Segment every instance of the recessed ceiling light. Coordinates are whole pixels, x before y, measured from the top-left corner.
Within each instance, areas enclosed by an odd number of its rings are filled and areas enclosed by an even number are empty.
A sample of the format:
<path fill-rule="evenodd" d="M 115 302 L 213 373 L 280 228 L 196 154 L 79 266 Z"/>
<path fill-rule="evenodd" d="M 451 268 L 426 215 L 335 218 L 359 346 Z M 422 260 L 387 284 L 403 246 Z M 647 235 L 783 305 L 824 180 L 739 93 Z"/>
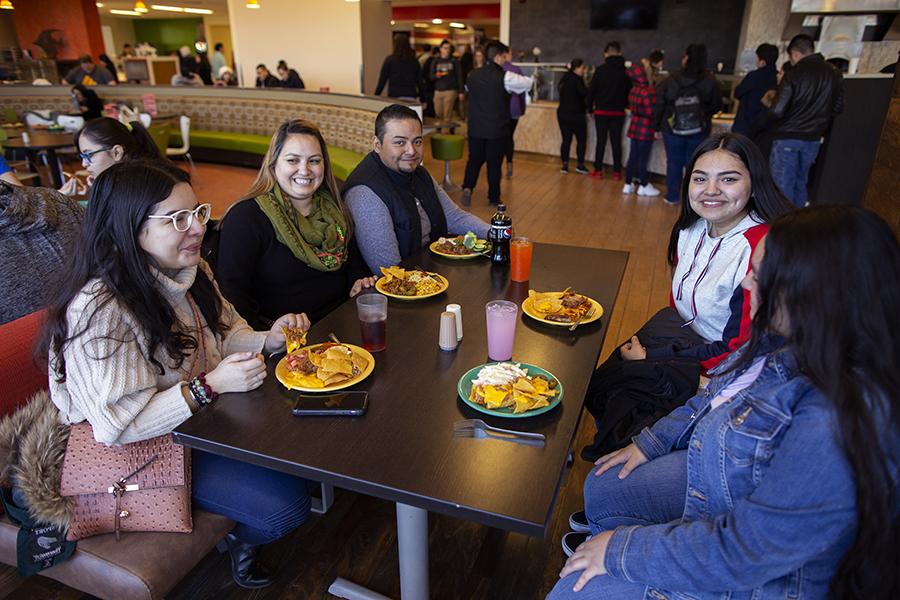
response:
<path fill-rule="evenodd" d="M 197 14 L 208 15 L 213 14 L 213 11 L 209 9 L 197 8 L 184 8 L 184 13 Z"/>
<path fill-rule="evenodd" d="M 395 20 L 391 20 L 390 23 L 391 25 L 395 25 Z"/>
<path fill-rule="evenodd" d="M 259 9 L 260 7 L 258 0 L 247 0 L 246 4 L 246 8 L 251 9 Z"/>
<path fill-rule="evenodd" d="M 450 24 L 449 22 L 449 26 L 453 28 L 462 29 L 466 28 L 466 26 L 462 23 L 455 22 L 451 22 Z"/>
<path fill-rule="evenodd" d="M 442 19 L 438 18 L 434 18 L 431 22 L 436 25 L 439 25 L 443 23 Z"/>
<path fill-rule="evenodd" d="M 424 23 L 415 23 L 414 26 L 416 28 L 428 28 L 429 26 L 428 24 Z"/>
<path fill-rule="evenodd" d="M 177 12 L 183 12 L 186 10 L 182 7 L 163 5 L 158 5 L 154 4 L 150 6 L 154 10 L 158 11 Z"/>
<path fill-rule="evenodd" d="M 105 7 L 103 6 L 105 5 L 101 2 L 96 2 L 96 7 L 101 8 Z"/>
<path fill-rule="evenodd" d="M 145 13 L 150 12 L 146 5 L 142 0 L 136 0 L 133 11 L 140 13 Z"/>
<path fill-rule="evenodd" d="M 117 15 L 134 16 L 142 16 L 141 12 L 137 12 L 132 10 L 123 10 L 112 9 L 109 13 Z"/>

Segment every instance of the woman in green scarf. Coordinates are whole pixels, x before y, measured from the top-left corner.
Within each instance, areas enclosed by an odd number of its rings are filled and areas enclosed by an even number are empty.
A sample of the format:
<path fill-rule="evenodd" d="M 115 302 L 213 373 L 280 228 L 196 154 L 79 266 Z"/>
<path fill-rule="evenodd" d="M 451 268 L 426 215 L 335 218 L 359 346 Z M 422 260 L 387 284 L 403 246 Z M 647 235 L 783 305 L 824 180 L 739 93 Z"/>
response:
<path fill-rule="evenodd" d="M 353 225 L 342 203 L 322 134 L 313 123 L 297 119 L 284 122 L 273 136 L 256 180 L 245 196 L 228 210 L 221 224 L 217 268 L 217 279 L 224 295 L 252 326 L 263 326 L 286 312 L 304 312 L 314 323 L 347 298 L 374 284 L 375 278 L 370 276 L 353 240 Z"/>

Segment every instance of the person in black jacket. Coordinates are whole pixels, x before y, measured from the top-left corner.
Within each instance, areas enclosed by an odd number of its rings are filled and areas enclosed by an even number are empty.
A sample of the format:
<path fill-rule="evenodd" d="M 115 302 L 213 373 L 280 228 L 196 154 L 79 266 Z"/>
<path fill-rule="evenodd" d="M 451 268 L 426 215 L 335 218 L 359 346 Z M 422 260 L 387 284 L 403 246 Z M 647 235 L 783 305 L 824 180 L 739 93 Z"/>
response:
<path fill-rule="evenodd" d="M 256 77 L 255 87 L 260 88 L 277 88 L 282 87 L 281 81 L 269 72 L 265 64 L 259 63 L 256 68 L 257 78 Z"/>
<path fill-rule="evenodd" d="M 562 137 L 561 158 L 562 163 L 561 172 L 568 173 L 569 152 L 573 134 L 576 139 L 576 149 L 577 161 L 576 172 L 583 174 L 589 173 L 585 164 L 586 139 L 587 135 L 586 112 L 587 89 L 584 79 L 585 66 L 582 58 L 574 58 L 570 63 L 568 69 L 559 82 L 559 105 L 557 111 L 557 118 Z"/>
<path fill-rule="evenodd" d="M 654 112 L 654 130 L 662 131 L 666 154 L 666 202 L 676 204 L 681 202 L 679 194 L 682 176 L 686 164 L 698 146 L 710 135 L 712 116 L 722 109 L 722 100 L 716 79 L 707 69 L 707 50 L 704 44 L 690 44 L 685 51 L 681 71 L 667 78 L 658 85 Z"/>
<path fill-rule="evenodd" d="M 627 74 L 624 60 L 619 42 L 613 41 L 607 44 L 604 50 L 605 63 L 596 69 L 590 83 L 588 94 L 588 105 L 592 110 L 596 132 L 596 145 L 593 177 L 602 178 L 604 172 L 602 167 L 608 133 L 613 156 L 613 179 L 621 180 L 622 158 L 622 134 L 631 81 Z"/>
<path fill-rule="evenodd" d="M 305 85 L 304 82 L 296 70 L 288 67 L 286 61 L 280 60 L 277 66 L 277 71 L 282 82 L 282 87 L 292 89 L 305 89 Z"/>
<path fill-rule="evenodd" d="M 761 101 L 766 92 L 777 88 L 777 68 L 776 64 L 779 52 L 777 47 L 771 44 L 763 43 L 755 50 L 758 58 L 757 69 L 747 74 L 743 80 L 735 89 L 735 98 L 739 100 L 739 105 L 731 131 L 753 138 L 755 122 L 764 114 L 765 108 Z"/>
<path fill-rule="evenodd" d="M 400 33 L 394 36 L 393 53 L 385 58 L 374 95 L 380 95 L 387 84 L 389 97 L 414 101 L 420 99 L 424 101 L 424 87 L 421 67 L 410 44 L 408 35 Z"/>
<path fill-rule="evenodd" d="M 469 95 L 468 136 L 469 153 L 465 171 L 461 201 L 464 206 L 470 206 L 472 191 L 477 182 L 481 166 L 487 162 L 488 198 L 490 204 L 498 204 L 500 200 L 501 163 L 509 142 L 510 126 L 510 94 L 529 91 L 534 78 L 503 70 L 503 66 L 509 59 L 509 48 L 498 41 L 490 41 L 485 48 L 485 65 L 470 72 L 466 83 Z"/>
<path fill-rule="evenodd" d="M 832 118 L 838 115 L 843 109 L 842 77 L 839 71 L 825 62 L 821 54 L 813 54 L 814 42 L 809 35 L 801 34 L 793 37 L 787 49 L 793 67 L 785 73 L 779 86 L 771 111 L 774 122 L 772 130 L 773 141 L 770 156 L 770 163 L 773 177 L 783 193 L 798 207 L 804 207 L 807 199 L 807 182 L 809 171 L 819 152 L 820 144 L 830 125 Z"/>

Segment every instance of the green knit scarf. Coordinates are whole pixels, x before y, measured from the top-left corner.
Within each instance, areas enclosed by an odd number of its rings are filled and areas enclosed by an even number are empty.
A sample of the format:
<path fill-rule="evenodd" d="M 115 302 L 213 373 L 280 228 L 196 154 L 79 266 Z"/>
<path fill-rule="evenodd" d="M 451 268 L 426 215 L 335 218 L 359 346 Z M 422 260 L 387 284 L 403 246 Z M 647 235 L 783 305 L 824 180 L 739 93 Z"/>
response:
<path fill-rule="evenodd" d="M 335 271 L 341 268 L 347 257 L 347 220 L 334 199 L 326 189 L 321 188 L 315 192 L 312 201 L 312 211 L 306 218 L 298 212 L 284 196 L 277 183 L 271 192 L 257 196 L 255 200 L 274 227 L 278 241 L 288 247 L 296 258 L 312 268 L 321 271 Z"/>

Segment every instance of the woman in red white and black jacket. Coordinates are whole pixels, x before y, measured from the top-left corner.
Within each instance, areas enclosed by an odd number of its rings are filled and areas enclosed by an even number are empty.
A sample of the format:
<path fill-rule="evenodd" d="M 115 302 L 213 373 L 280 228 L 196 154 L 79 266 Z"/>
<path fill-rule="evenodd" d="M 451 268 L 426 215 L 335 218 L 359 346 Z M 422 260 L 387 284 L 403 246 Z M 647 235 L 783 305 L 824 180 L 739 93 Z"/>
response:
<path fill-rule="evenodd" d="M 632 82 L 628 97 L 631 120 L 626 136 L 630 139 L 630 148 L 626 171 L 625 184 L 622 190 L 623 194 L 635 193 L 640 196 L 658 196 L 661 192 L 650 184 L 648 170 L 649 157 L 655 137 L 653 117 L 653 107 L 656 100 L 656 92 L 649 79 L 648 72 L 650 65 L 648 59 L 642 59 L 641 64 L 636 65 L 627 72 Z"/>

